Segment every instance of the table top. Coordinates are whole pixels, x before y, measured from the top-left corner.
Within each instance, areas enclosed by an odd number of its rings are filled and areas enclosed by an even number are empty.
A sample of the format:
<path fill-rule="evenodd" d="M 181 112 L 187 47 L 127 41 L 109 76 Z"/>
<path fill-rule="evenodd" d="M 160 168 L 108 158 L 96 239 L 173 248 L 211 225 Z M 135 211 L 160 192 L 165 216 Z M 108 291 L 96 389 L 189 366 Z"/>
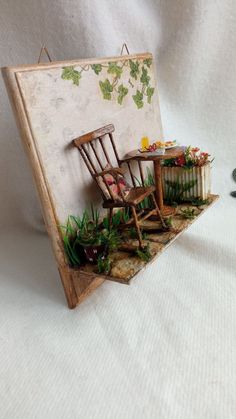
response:
<path fill-rule="evenodd" d="M 133 150 L 127 153 L 124 157 L 126 159 L 131 159 L 135 157 L 135 159 L 141 160 L 152 161 L 161 160 L 165 160 L 169 159 L 176 158 L 182 155 L 184 150 L 183 147 L 175 147 L 164 151 L 166 152 L 165 153 L 161 155 L 155 155 L 148 152 L 146 153 L 144 152 L 142 153 L 137 150 Z"/>

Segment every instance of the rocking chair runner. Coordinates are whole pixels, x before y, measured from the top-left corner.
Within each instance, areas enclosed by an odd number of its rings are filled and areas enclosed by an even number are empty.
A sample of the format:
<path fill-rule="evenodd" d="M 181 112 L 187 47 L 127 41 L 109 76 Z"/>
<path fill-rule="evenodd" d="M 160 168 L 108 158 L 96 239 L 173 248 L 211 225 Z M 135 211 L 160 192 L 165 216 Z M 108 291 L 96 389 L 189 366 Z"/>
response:
<path fill-rule="evenodd" d="M 163 229 L 167 229 L 154 196 L 155 186 L 145 186 L 141 162 L 136 160 L 134 156 L 133 160 L 137 161 L 139 169 L 142 186 L 136 187 L 135 178 L 130 165 L 131 159 L 121 159 L 119 158 L 112 134 L 115 130 L 114 126 L 111 124 L 83 135 L 73 140 L 73 144 L 77 147 L 92 177 L 97 184 L 103 196 L 103 207 L 109 209 L 109 223 L 112 220 L 113 208 L 124 207 L 129 207 L 132 211 L 132 218 L 125 224 L 129 225 L 132 224 L 136 227 L 140 249 L 143 247 L 141 230 L 140 229 L 140 224 L 152 215 L 156 214 L 161 221 Z M 127 164 L 133 186 L 126 195 L 120 183 L 120 179 L 123 175 L 125 171 L 121 166 L 125 163 Z M 155 207 L 147 212 L 142 210 L 138 211 L 138 206 L 143 200 L 150 196 Z M 107 174 L 111 175 L 118 191 L 119 196 L 116 195 L 107 180 Z M 111 153 L 108 149 L 108 144 L 107 139 L 110 139 L 111 149 L 117 165 L 114 167 L 111 162 L 112 158 Z M 101 180 L 102 180 L 104 188 L 102 187 Z M 99 154 L 99 148 L 102 154 Z"/>

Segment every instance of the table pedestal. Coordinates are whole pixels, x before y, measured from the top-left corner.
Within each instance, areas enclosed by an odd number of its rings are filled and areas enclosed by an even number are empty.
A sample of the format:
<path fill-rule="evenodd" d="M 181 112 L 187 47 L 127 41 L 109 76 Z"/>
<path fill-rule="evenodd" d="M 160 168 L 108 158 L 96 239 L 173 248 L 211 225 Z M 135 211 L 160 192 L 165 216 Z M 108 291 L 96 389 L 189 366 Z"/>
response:
<path fill-rule="evenodd" d="M 162 178 L 161 167 L 161 161 L 159 160 L 155 160 L 153 161 L 154 165 L 154 173 L 156 189 L 156 197 L 158 205 L 162 215 L 165 217 L 171 216 L 175 214 L 176 210 L 174 207 L 172 207 L 164 205 L 163 200 Z"/>

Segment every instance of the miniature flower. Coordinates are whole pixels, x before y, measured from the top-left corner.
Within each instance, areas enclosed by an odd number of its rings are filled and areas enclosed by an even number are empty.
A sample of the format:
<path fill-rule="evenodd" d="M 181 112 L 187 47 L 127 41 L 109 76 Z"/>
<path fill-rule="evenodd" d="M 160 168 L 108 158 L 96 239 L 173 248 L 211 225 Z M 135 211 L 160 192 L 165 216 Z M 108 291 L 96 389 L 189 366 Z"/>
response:
<path fill-rule="evenodd" d="M 167 166 L 171 167 L 176 166 L 189 168 L 194 167 L 200 167 L 206 164 L 212 162 L 209 160 L 210 154 L 207 152 L 201 152 L 199 148 L 197 147 L 193 147 L 189 146 L 184 148 L 183 153 L 181 156 L 175 159 L 170 159 L 165 161 L 164 165 Z"/>
<path fill-rule="evenodd" d="M 186 161 L 184 154 L 182 155 L 175 160 L 175 165 L 180 166 L 181 166 L 181 167 L 185 165 Z"/>

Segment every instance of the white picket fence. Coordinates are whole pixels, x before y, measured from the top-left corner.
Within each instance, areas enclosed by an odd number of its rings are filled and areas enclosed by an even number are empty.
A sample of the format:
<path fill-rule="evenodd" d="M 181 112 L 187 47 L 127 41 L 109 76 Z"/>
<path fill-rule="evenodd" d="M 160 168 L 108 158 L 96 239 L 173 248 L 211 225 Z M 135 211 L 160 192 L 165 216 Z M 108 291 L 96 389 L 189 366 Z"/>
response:
<path fill-rule="evenodd" d="M 187 169 L 180 167 L 162 167 L 162 180 L 164 199 L 166 195 L 168 188 L 166 181 L 173 181 L 171 182 L 177 181 L 182 184 L 184 184 L 190 181 L 196 180 L 196 184 L 189 190 L 183 193 L 183 198 L 189 198 L 193 197 L 196 198 L 198 197 L 202 199 L 207 199 L 210 193 L 211 189 L 211 171 L 210 162 L 201 167 L 195 167 Z"/>

